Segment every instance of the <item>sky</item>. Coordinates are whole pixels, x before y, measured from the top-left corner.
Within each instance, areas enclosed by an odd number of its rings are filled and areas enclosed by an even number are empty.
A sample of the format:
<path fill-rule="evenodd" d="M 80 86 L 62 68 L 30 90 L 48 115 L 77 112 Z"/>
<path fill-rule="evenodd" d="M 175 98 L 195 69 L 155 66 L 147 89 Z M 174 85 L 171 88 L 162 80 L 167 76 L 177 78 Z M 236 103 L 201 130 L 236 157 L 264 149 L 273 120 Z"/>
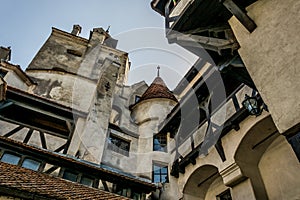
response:
<path fill-rule="evenodd" d="M 156 68 L 159 64 L 161 68 L 160 74 L 170 89 L 173 89 L 191 66 L 196 61 L 197 57 L 174 44 L 168 44 L 167 40 L 164 33 L 164 18 L 153 10 L 150 5 L 151 0 L 111 0 L 107 1 L 101 0 L 0 0 L 1 12 L 0 46 L 6 47 L 10 46 L 12 50 L 12 54 L 11 63 L 20 65 L 22 69 L 26 69 L 30 62 L 47 39 L 51 32 L 51 26 L 64 31 L 71 32 L 73 25 L 78 23 L 82 28 L 81 37 L 88 38 L 90 31 L 94 28 L 102 27 L 106 29 L 110 26 L 110 35 L 119 41 L 117 48 L 128 53 L 131 64 L 131 69 L 129 75 L 128 85 L 144 80 L 149 84 L 153 81 L 157 72 Z"/>

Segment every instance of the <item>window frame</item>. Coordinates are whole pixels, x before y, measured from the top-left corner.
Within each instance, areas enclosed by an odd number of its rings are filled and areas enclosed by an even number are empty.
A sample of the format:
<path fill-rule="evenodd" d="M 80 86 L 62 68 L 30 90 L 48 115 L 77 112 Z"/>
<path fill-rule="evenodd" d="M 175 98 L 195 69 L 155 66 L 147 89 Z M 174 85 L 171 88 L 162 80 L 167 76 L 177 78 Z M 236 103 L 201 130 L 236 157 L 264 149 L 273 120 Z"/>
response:
<path fill-rule="evenodd" d="M 134 99 L 134 103 L 138 103 L 140 101 L 141 97 L 140 95 L 135 95 Z"/>
<path fill-rule="evenodd" d="M 26 169 L 32 170 L 38 172 L 42 172 L 45 166 L 45 163 L 42 161 L 38 159 L 36 159 L 33 157 L 29 156 L 14 152 L 10 150 L 4 149 L 0 149 L 0 162 L 3 162 L 2 160 L 2 158 L 5 154 L 9 154 L 14 155 L 20 158 L 20 159 L 17 164 L 8 163 L 9 164 L 15 165 Z M 23 167 L 23 164 L 26 159 L 29 159 L 35 161 L 39 163 L 39 166 L 37 170 L 36 170 L 29 168 Z M 8 162 L 4 162 L 5 163 L 6 163 Z"/>
<path fill-rule="evenodd" d="M 14 165 L 19 166 L 22 164 L 23 158 L 22 160 L 22 155 L 19 154 L 14 152 L 4 150 L 4 152 L 3 150 L 0 156 L 0 162 L 1 162 Z M 17 163 L 17 164 L 12 163 L 8 162 L 6 162 L 2 160 L 5 155 L 6 155 L 9 154 L 19 158 L 19 159 Z"/>
<path fill-rule="evenodd" d="M 169 181 L 169 173 L 168 164 L 163 164 L 159 162 L 153 162 L 152 165 L 152 182 L 155 183 L 168 183 Z M 155 176 L 159 176 L 159 182 L 155 182 Z M 155 167 L 158 167 L 159 169 L 159 173 L 156 173 L 157 169 L 155 171 Z M 161 171 L 163 170 L 161 169 L 166 169 L 166 173 Z M 166 180 L 164 181 L 163 182 L 163 177 Z"/>
<path fill-rule="evenodd" d="M 43 166 L 43 162 L 31 157 L 27 156 L 22 156 L 21 160 L 20 165 L 22 168 L 28 169 L 39 172 L 39 170 L 40 172 Z M 36 170 L 29 168 L 23 166 L 25 160 L 31 160 L 36 162 L 40 164 L 39 165 L 37 169 L 38 170 Z"/>
<path fill-rule="evenodd" d="M 167 134 L 162 133 L 158 133 L 153 136 L 153 151 L 168 152 L 167 146 L 168 142 Z M 158 143 L 157 144 L 155 143 L 156 141 L 154 140 L 157 140 Z M 159 147 L 159 148 L 156 147 L 160 146 Z"/>
<path fill-rule="evenodd" d="M 107 138 L 107 149 L 108 149 L 115 152 L 123 155 L 129 157 L 130 148 L 131 144 L 131 141 L 129 140 L 127 140 L 115 134 L 113 134 L 110 130 L 109 136 Z M 115 142 L 112 142 L 112 138 L 116 140 L 120 140 L 117 142 L 121 142 L 121 144 L 117 145 L 116 146 Z M 125 149 L 119 147 L 123 144 L 125 144 L 129 147 Z"/>
<path fill-rule="evenodd" d="M 68 168 L 62 168 L 60 172 L 59 177 L 61 177 L 63 179 L 70 181 L 75 182 L 88 187 L 93 187 L 93 188 L 97 187 L 97 179 L 93 178 L 90 176 L 84 173 L 76 171 L 77 170 L 73 170 Z M 65 173 L 69 173 L 75 175 L 76 175 L 76 181 L 71 180 L 66 178 L 64 178 Z M 82 183 L 82 179 L 85 178 L 92 180 L 92 185 L 89 185 Z"/>
<path fill-rule="evenodd" d="M 228 195 L 229 193 L 230 199 L 228 200 L 232 200 L 232 197 L 231 192 L 229 187 L 228 189 L 227 189 L 221 193 L 216 196 L 216 200 L 224 200 L 222 199 L 223 197 L 221 196 Z"/>

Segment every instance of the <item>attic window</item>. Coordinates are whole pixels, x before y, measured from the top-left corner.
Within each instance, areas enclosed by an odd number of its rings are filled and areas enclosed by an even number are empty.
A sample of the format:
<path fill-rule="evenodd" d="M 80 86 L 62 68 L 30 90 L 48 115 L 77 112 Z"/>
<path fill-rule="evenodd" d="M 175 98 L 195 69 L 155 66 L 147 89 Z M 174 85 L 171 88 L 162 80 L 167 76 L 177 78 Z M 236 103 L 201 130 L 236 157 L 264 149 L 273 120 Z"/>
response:
<path fill-rule="evenodd" d="M 79 51 L 71 49 L 67 49 L 67 53 L 68 53 L 75 56 L 80 57 L 82 56 L 82 53 Z"/>
<path fill-rule="evenodd" d="M 27 158 L 25 159 L 24 160 L 22 164 L 22 167 L 36 171 L 38 171 L 39 168 L 41 163 L 37 161 Z"/>
<path fill-rule="evenodd" d="M 1 156 L 1 161 L 5 163 L 13 164 L 14 165 L 18 165 L 19 162 L 21 158 L 19 158 L 21 157 L 10 153 L 4 153 L 2 157 Z"/>
<path fill-rule="evenodd" d="M 86 177 L 81 177 L 80 183 L 84 185 L 92 187 L 94 182 L 94 180 L 90 178 Z"/>
<path fill-rule="evenodd" d="M 63 176 L 62 178 L 68 180 L 75 182 L 77 181 L 78 174 L 76 174 L 72 172 L 68 171 L 64 171 Z"/>
<path fill-rule="evenodd" d="M 0 69 L 0 77 L 4 78 L 5 76 L 8 72 L 6 70 Z"/>

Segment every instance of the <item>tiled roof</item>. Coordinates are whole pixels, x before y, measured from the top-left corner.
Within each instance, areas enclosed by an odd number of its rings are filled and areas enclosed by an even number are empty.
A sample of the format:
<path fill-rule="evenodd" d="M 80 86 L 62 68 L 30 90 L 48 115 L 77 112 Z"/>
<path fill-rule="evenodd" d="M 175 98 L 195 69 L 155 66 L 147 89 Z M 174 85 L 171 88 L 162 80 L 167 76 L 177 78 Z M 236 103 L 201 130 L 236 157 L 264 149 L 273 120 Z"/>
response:
<path fill-rule="evenodd" d="M 40 173 L 13 165 L 0 162 L 0 192 L 3 192 L 9 195 L 15 195 L 19 197 L 25 198 L 36 199 L 69 199 L 76 200 L 101 199 L 124 200 L 129 199 L 124 197 L 94 188 L 89 187 L 76 183 L 64 180 L 64 179 L 49 176 L 49 175 Z"/>
<path fill-rule="evenodd" d="M 75 158 L 67 155 L 63 155 L 59 153 L 50 151 L 51 150 L 45 150 L 37 147 L 31 146 L 15 140 L 1 136 L 0 137 L 0 145 L 4 147 L 6 146 L 12 148 L 22 149 L 23 152 L 30 152 L 35 154 L 37 158 L 42 160 L 47 159 L 57 162 L 59 160 L 60 165 L 69 166 L 78 170 L 82 170 L 83 169 L 89 171 L 90 174 L 97 174 L 102 176 L 103 180 L 118 181 L 118 183 L 123 183 L 129 186 L 140 187 L 143 189 L 151 191 L 156 189 L 156 185 L 150 182 L 143 181 L 135 177 L 119 173 L 115 171 L 112 171 L 108 169 L 105 169 L 99 165 Z M 54 162 L 49 164 L 55 164 Z"/>
<path fill-rule="evenodd" d="M 177 100 L 170 90 L 167 87 L 163 80 L 159 76 L 157 77 L 156 77 L 152 83 L 142 96 L 140 100 L 140 101 L 148 99 L 157 98 L 165 98 L 176 101 L 177 103 Z"/>

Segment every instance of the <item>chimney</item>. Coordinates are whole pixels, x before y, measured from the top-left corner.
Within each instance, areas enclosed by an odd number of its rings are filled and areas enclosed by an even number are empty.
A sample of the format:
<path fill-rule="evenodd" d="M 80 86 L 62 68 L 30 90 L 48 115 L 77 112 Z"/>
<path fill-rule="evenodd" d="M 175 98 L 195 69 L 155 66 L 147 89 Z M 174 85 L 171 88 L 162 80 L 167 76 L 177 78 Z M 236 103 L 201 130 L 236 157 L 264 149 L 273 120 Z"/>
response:
<path fill-rule="evenodd" d="M 73 29 L 71 33 L 72 35 L 79 36 L 79 35 L 81 32 L 82 27 L 79 25 L 73 25 Z"/>
<path fill-rule="evenodd" d="M 10 61 L 11 57 L 11 51 L 10 47 L 2 47 L 1 45 L 0 50 L 0 60 L 9 61 Z"/>
<path fill-rule="evenodd" d="M 90 34 L 90 44 L 93 46 L 100 44 L 103 44 L 104 40 L 108 38 L 109 37 L 110 37 L 108 33 L 102 28 L 93 28 L 93 30 Z"/>

